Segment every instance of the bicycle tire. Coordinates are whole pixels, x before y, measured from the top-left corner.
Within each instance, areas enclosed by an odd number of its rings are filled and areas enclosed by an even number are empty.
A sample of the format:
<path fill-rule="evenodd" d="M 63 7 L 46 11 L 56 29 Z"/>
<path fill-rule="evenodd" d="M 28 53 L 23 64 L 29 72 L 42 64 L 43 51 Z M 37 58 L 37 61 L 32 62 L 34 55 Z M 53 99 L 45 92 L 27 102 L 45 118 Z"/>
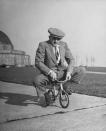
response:
<path fill-rule="evenodd" d="M 62 108 L 67 108 L 69 105 L 69 98 L 68 94 L 64 91 L 62 91 L 59 96 L 59 101 Z M 67 102 L 65 104 L 65 106 L 63 102 Z M 63 97 L 64 95 L 64 99 L 63 101 Z"/>

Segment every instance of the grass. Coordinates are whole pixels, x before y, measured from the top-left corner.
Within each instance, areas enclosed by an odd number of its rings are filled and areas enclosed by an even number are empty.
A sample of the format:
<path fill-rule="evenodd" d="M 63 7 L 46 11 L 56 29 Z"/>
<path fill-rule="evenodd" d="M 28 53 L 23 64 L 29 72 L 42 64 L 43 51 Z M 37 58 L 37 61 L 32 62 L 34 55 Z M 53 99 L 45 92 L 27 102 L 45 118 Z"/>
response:
<path fill-rule="evenodd" d="M 80 85 L 73 85 L 72 90 L 74 91 L 72 92 L 83 94 L 95 96 L 101 97 L 105 97 L 106 99 L 106 74 L 96 74 L 90 73 L 92 74 L 86 74 L 86 75 L 83 80 L 82 80 Z"/>
<path fill-rule="evenodd" d="M 15 67 L 5 68 L 1 67 L 0 70 L 0 80 L 2 81 L 15 83 L 28 85 L 32 85 L 33 83 L 33 81 L 36 76 L 38 72 L 39 71 L 35 69 L 37 68 L 33 68 L 32 66 L 27 66 L 29 67 Z"/>
<path fill-rule="evenodd" d="M 81 82 L 81 84 L 77 85 L 79 84 L 73 84 L 72 87 L 72 91 L 76 93 L 90 95 L 95 96 L 102 97 L 106 98 L 106 74 L 97 74 L 89 73 L 91 74 L 86 74 L 84 78 Z M 8 68 L 2 68 L 1 66 L 0 71 L 0 81 L 3 81 L 16 83 L 29 85 L 33 85 L 33 80 L 36 76 L 38 72 L 36 69 L 31 66 L 29 67 L 24 67 L 18 68 L 14 67 Z"/>
<path fill-rule="evenodd" d="M 106 72 L 106 67 L 92 67 L 88 66 L 90 67 L 86 67 L 87 71 L 100 72 Z"/>

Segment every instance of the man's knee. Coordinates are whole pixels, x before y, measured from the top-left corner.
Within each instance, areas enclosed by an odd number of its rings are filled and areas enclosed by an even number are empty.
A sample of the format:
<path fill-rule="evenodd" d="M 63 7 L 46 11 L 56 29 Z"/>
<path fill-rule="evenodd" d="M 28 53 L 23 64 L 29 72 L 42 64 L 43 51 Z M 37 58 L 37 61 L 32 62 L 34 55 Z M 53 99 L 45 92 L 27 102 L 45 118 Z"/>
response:
<path fill-rule="evenodd" d="M 78 73 L 81 74 L 85 74 L 86 72 L 86 71 L 85 67 L 79 66 L 78 69 Z"/>
<path fill-rule="evenodd" d="M 79 66 L 80 67 L 76 67 L 73 72 L 72 77 L 72 81 L 76 81 L 74 82 L 78 83 L 82 80 L 85 75 L 86 71 L 85 67 Z"/>
<path fill-rule="evenodd" d="M 40 82 L 39 76 L 38 76 L 34 78 L 34 82 L 33 80 L 35 86 L 37 86 L 41 83 Z"/>
<path fill-rule="evenodd" d="M 79 66 L 80 67 L 75 67 L 73 71 L 73 75 L 75 73 L 81 74 L 85 74 L 86 70 L 85 67 Z"/>
<path fill-rule="evenodd" d="M 47 77 L 42 74 L 40 75 L 39 75 L 34 78 L 34 82 L 35 86 L 39 86 L 37 87 L 42 86 L 46 86 L 49 80 Z"/>

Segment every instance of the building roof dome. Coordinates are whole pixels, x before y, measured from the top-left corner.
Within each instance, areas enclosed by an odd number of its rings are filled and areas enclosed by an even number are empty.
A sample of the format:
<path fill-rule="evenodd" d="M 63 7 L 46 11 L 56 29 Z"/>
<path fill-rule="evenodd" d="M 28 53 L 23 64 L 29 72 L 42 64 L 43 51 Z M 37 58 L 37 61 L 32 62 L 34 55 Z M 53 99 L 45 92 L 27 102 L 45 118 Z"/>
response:
<path fill-rule="evenodd" d="M 4 50 L 3 49 L 5 46 L 5 50 L 7 46 L 7 50 L 11 48 L 12 51 L 13 49 L 14 48 L 12 43 L 8 36 L 4 33 L 5 32 L 0 31 L 0 43 L 1 47 L 0 45 L 0 50 Z M 10 48 L 8 48 L 9 45 Z"/>

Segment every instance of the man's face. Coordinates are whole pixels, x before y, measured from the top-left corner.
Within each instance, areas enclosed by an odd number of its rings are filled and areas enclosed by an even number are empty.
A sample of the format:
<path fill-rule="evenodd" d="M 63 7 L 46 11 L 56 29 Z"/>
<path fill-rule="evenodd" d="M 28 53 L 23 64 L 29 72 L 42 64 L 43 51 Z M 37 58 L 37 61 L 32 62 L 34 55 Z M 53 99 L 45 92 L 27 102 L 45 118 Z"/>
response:
<path fill-rule="evenodd" d="M 50 40 L 52 45 L 55 45 L 59 43 L 60 40 L 61 39 L 56 37 L 50 36 Z"/>

